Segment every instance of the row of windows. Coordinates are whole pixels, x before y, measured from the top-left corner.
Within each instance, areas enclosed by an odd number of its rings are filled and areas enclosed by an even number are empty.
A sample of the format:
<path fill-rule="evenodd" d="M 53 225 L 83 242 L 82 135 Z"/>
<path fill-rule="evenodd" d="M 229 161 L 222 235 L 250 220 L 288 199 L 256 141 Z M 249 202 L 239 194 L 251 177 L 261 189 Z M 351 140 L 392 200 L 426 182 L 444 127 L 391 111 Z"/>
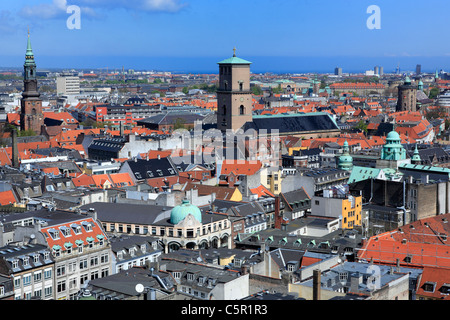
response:
<path fill-rule="evenodd" d="M 203 226 L 202 233 L 200 233 L 200 228 L 196 228 L 196 235 L 193 229 L 187 229 L 183 236 L 183 229 L 177 229 L 162 227 L 151 227 L 151 234 L 154 235 L 165 236 L 163 235 L 182 237 L 190 237 L 204 235 L 211 232 L 215 232 L 221 229 L 225 229 L 229 227 L 229 222 L 225 220 L 219 222 L 211 224 L 207 226 Z M 147 235 L 149 231 L 149 226 L 137 226 L 118 224 L 116 229 L 116 224 L 111 223 L 109 224 L 103 224 L 104 228 L 111 232 L 116 231 L 120 233 L 131 233 L 138 234 Z"/>
<path fill-rule="evenodd" d="M 14 288 L 20 288 L 21 286 L 26 287 L 26 286 L 30 286 L 34 283 L 39 283 L 43 280 L 41 279 L 47 280 L 52 279 L 52 269 L 47 269 L 49 270 L 39 271 L 34 271 L 36 272 L 26 274 L 22 276 L 14 276 Z"/>
<path fill-rule="evenodd" d="M 148 257 L 146 257 L 127 262 L 128 263 L 118 264 L 117 266 L 118 272 L 122 271 L 123 270 L 127 270 L 133 268 L 133 267 L 146 266 L 146 262 L 154 262 L 156 261 L 156 257 L 152 256 Z"/>
<path fill-rule="evenodd" d="M 66 265 L 60 265 L 56 267 L 56 276 L 65 276 L 66 274 L 70 274 L 76 271 L 77 271 L 77 264 L 79 268 L 79 270 L 84 270 L 89 268 L 98 266 L 100 264 L 105 264 L 109 262 L 109 253 L 105 252 L 106 253 L 103 253 L 99 256 L 92 256 L 89 258 L 85 258 L 81 259 L 78 263 L 76 261 L 72 261 L 70 262 Z"/>

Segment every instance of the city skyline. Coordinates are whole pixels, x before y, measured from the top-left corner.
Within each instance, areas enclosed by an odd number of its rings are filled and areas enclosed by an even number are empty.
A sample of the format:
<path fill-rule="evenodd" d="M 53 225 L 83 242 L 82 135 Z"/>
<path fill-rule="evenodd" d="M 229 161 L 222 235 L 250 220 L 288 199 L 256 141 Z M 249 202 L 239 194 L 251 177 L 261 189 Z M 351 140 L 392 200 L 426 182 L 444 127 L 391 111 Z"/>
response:
<path fill-rule="evenodd" d="M 421 64 L 423 72 L 433 72 L 437 69 L 447 69 L 450 65 L 450 47 L 445 40 L 443 25 L 445 10 L 450 4 L 436 0 L 412 5 L 405 1 L 332 1 L 315 2 L 286 0 L 282 1 L 245 1 L 165 0 L 114 1 L 92 0 L 39 0 L 31 3 L 24 1 L 4 1 L 0 14 L 0 42 L 3 48 L 0 67 L 21 67 L 23 60 L 27 30 L 30 29 L 33 47 L 39 68 L 111 68 L 170 70 L 176 72 L 216 72 L 216 62 L 232 54 L 232 48 L 237 47 L 237 55 L 252 61 L 252 72 L 332 72 L 336 66 L 342 67 L 344 72 L 355 72 L 371 69 L 376 65 L 384 66 L 385 72 L 393 72 L 399 64 L 402 71 L 413 71 L 416 64 Z M 380 29 L 371 29 L 366 25 L 372 14 L 367 10 L 372 4 L 379 7 Z M 68 25 L 72 15 L 66 11 L 68 6 L 77 6 L 80 10 L 80 28 L 70 29 Z"/>

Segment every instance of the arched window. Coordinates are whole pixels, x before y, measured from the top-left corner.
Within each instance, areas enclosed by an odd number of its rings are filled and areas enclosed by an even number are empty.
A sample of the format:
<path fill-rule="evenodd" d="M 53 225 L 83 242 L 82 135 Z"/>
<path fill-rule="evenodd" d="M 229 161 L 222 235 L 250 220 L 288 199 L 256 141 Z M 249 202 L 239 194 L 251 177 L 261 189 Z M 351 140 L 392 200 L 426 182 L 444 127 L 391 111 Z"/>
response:
<path fill-rule="evenodd" d="M 241 81 L 239 84 L 239 90 L 242 91 L 243 91 L 243 84 Z"/>
<path fill-rule="evenodd" d="M 240 115 L 244 115 L 245 113 L 245 108 L 242 104 L 239 108 L 239 113 Z"/>
<path fill-rule="evenodd" d="M 223 109 L 223 115 L 226 115 L 226 105 L 223 105 L 222 111 Z"/>

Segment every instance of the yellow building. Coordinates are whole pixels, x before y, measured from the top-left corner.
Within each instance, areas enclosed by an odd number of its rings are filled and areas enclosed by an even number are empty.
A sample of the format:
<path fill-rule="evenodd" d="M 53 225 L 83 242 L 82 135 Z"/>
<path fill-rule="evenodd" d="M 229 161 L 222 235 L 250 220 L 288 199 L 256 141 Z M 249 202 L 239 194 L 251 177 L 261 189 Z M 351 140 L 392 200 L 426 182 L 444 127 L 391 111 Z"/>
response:
<path fill-rule="evenodd" d="M 267 168 L 263 168 L 265 169 L 261 172 L 261 184 L 267 188 L 272 194 L 277 195 L 281 192 L 282 172 L 283 171 L 278 169 L 274 170 Z"/>
<path fill-rule="evenodd" d="M 355 197 L 351 196 L 346 199 L 342 199 L 342 229 L 352 229 L 356 226 L 361 226 L 362 196 Z"/>
<path fill-rule="evenodd" d="M 362 208 L 362 196 L 353 196 L 349 195 L 343 196 L 332 195 L 331 193 L 325 192 L 323 197 L 313 196 L 311 203 L 311 214 L 314 215 L 341 218 L 341 229 L 353 229 L 354 227 L 361 226 L 362 220 L 361 216 Z"/>

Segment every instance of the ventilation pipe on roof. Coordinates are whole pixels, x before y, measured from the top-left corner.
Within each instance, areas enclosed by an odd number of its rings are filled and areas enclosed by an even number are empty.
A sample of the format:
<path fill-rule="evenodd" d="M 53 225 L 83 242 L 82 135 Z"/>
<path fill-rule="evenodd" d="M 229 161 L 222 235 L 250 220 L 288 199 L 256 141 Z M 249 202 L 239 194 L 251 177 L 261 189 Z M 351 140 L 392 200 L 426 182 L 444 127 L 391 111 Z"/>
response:
<path fill-rule="evenodd" d="M 158 282 L 164 289 L 168 290 L 167 286 L 158 275 L 154 274 L 154 268 L 151 268 L 150 270 L 151 272 L 151 276 L 155 278 Z"/>

